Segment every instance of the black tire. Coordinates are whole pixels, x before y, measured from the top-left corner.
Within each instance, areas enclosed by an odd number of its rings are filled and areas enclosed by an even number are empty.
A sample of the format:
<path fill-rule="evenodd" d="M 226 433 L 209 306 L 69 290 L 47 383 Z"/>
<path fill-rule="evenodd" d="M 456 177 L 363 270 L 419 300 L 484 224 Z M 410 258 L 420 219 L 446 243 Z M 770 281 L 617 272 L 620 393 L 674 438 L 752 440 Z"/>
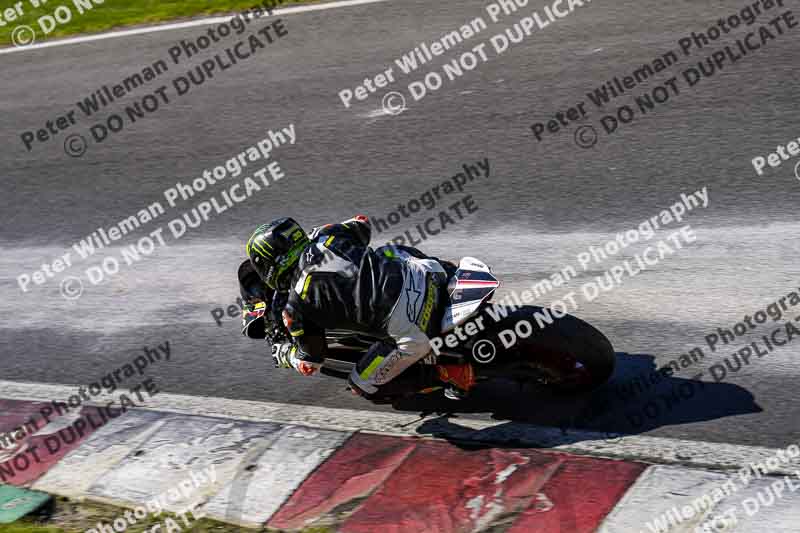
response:
<path fill-rule="evenodd" d="M 484 310 L 486 331 L 480 338 L 490 340 L 498 350 L 497 358 L 493 363 L 504 366 L 515 361 L 526 361 L 542 367 L 553 375 L 553 389 L 571 392 L 588 391 L 601 386 L 610 379 L 614 371 L 616 359 L 614 350 L 609 340 L 597 329 L 580 319 L 571 315 L 553 319 L 552 324 L 542 320 L 544 327 L 540 327 L 533 314 L 542 312 L 543 308 L 536 306 L 525 306 L 509 312 L 508 316 L 496 323 Z M 527 337 L 519 336 L 512 346 L 505 348 L 499 336 L 500 331 L 514 328 L 521 320 L 526 320 L 534 331 Z M 479 374 L 485 364 L 471 355 Z M 576 369 L 575 361 L 584 367 Z M 521 328 L 522 332 L 527 333 L 527 328 Z"/>

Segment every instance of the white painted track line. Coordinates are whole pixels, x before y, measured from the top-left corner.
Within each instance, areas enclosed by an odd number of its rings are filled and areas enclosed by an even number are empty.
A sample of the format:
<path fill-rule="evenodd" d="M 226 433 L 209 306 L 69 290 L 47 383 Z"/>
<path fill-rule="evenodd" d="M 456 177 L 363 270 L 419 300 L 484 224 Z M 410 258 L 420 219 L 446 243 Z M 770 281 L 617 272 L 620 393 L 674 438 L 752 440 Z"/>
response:
<path fill-rule="evenodd" d="M 394 412 L 376 412 L 290 404 L 171 394 L 162 392 L 147 400 L 146 409 L 184 414 L 296 425 L 335 430 L 372 432 L 408 436 L 434 437 L 526 447 L 533 446 L 586 455 L 642 461 L 659 464 L 677 464 L 695 468 L 732 469 L 776 457 L 777 450 L 771 448 L 643 436 L 627 436 L 609 440 L 605 434 L 585 431 L 571 431 L 565 434 L 560 429 L 535 426 L 530 424 L 457 418 L 446 419 L 434 417 L 423 419 L 413 414 Z M 69 396 L 76 394 L 79 386 L 0 381 L 0 399 L 66 402 Z M 774 473 L 789 474 L 800 467 L 800 457 L 782 465 Z M 115 396 L 100 394 L 94 403 L 103 405 Z"/>
<path fill-rule="evenodd" d="M 22 47 L 10 46 L 6 48 L 0 48 L 0 55 L 5 54 L 34 50 L 51 47 L 74 44 L 157 32 L 218 24 L 228 21 L 236 14 L 232 13 L 225 16 L 209 17 L 177 23 L 170 23 L 139 27 L 128 30 L 115 31 L 63 39 L 51 40 Z M 389 0 L 340 0 L 329 2 L 280 8 L 273 11 L 272 18 L 291 14 L 308 12 L 383 2 Z M 254 8 L 258 6 L 254 0 Z"/>

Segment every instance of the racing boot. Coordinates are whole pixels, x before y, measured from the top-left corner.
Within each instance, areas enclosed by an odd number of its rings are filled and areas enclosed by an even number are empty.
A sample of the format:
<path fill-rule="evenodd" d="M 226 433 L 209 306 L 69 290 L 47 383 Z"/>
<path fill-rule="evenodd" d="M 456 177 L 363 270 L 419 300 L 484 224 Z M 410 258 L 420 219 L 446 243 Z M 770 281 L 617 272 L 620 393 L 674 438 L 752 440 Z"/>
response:
<path fill-rule="evenodd" d="M 470 362 L 462 364 L 438 365 L 436 367 L 439 379 L 444 382 L 450 385 L 445 391 L 445 395 L 448 399 L 457 400 L 463 399 L 467 397 L 469 392 L 474 386 L 476 381 L 473 367 Z"/>

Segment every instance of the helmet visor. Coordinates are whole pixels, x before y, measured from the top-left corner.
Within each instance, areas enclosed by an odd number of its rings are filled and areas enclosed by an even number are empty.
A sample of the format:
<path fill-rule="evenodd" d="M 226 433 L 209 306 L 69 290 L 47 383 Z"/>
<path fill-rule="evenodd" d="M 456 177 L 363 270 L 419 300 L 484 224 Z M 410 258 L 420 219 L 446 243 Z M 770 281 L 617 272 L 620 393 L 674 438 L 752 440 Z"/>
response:
<path fill-rule="evenodd" d="M 273 265 L 272 262 L 267 260 L 263 257 L 259 255 L 253 254 L 250 259 L 250 261 L 255 271 L 262 280 L 266 281 L 269 272 Z"/>
<path fill-rule="evenodd" d="M 307 238 L 304 238 L 294 244 L 292 248 L 269 270 L 265 278 L 266 285 L 275 290 L 287 290 L 289 283 L 294 272 L 294 268 L 298 263 L 302 253 L 309 242 Z"/>

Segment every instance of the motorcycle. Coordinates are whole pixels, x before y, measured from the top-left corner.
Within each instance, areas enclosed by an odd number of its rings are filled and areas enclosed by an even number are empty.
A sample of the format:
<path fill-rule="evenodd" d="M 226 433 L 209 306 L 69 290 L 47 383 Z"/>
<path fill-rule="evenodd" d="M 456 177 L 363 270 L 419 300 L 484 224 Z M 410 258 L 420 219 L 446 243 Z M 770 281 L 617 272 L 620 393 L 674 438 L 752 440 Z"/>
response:
<path fill-rule="evenodd" d="M 615 353 L 609 340 L 597 329 L 576 317 L 566 314 L 542 325 L 532 317 L 546 311 L 537 306 L 503 306 L 490 302 L 500 283 L 486 264 L 472 257 L 464 257 L 448 280 L 446 305 L 441 323 L 440 338 L 431 340 L 438 350 L 436 364 L 472 363 L 477 382 L 499 379 L 510 379 L 521 384 L 532 383 L 565 392 L 585 392 L 596 388 L 608 381 L 615 368 Z M 369 347 L 380 339 L 352 331 L 327 330 L 328 352 L 320 371 L 325 375 L 345 380 Z M 527 321 L 528 332 L 514 336 L 515 342 L 509 342 L 509 330 L 513 330 L 521 321 Z M 266 306 L 261 306 L 251 318 L 263 316 Z M 447 339 L 447 335 L 454 335 L 463 326 L 462 334 Z M 417 364 L 431 364 L 429 357 Z M 463 330 L 470 335 L 464 340 Z M 446 342 L 456 338 L 461 342 Z M 429 393 L 432 389 L 418 392 Z M 500 337 L 505 330 L 505 339 Z"/>

